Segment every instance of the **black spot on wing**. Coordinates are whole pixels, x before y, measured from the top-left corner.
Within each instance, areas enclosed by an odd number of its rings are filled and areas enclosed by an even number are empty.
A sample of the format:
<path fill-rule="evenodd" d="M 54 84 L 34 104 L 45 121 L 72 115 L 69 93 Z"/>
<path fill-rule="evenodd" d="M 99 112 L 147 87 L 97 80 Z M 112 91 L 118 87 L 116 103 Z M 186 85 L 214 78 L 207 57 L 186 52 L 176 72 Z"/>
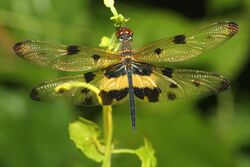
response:
<path fill-rule="evenodd" d="M 232 27 L 237 30 L 239 29 L 239 25 L 236 23 L 232 21 L 228 21 L 230 22 L 227 22 L 227 26 L 228 24 L 230 28 L 231 27 L 232 29 Z"/>
<path fill-rule="evenodd" d="M 20 42 L 16 43 L 13 47 L 13 51 L 16 53 L 20 53 L 21 49 L 22 51 L 23 46 L 23 42 Z"/>
<path fill-rule="evenodd" d="M 112 103 L 112 99 L 109 95 L 107 91 L 102 90 L 101 92 L 100 90 L 99 96 L 100 96 L 102 100 L 102 104 L 105 105 L 111 105 Z"/>
<path fill-rule="evenodd" d="M 173 42 L 176 44 L 185 44 L 186 43 L 185 39 L 186 39 L 185 35 L 178 35 L 174 36 L 174 37 L 172 41 Z"/>
<path fill-rule="evenodd" d="M 122 100 L 128 93 L 128 88 L 123 88 L 125 89 L 117 90 L 113 90 L 108 92 L 112 98 L 118 101 Z"/>
<path fill-rule="evenodd" d="M 170 101 L 171 99 L 171 101 L 175 99 L 176 99 L 176 94 L 172 92 L 168 92 L 167 96 Z"/>
<path fill-rule="evenodd" d="M 97 55 L 98 54 L 93 54 L 92 57 L 95 61 L 98 61 L 99 60 L 101 56 Z"/>
<path fill-rule="evenodd" d="M 157 87 L 152 89 L 147 87 L 145 88 L 140 88 L 136 87 L 135 86 L 134 91 L 135 96 L 143 100 L 146 97 L 149 101 L 150 102 L 155 102 L 159 101 L 159 95 L 161 92 L 161 90 Z"/>
<path fill-rule="evenodd" d="M 108 78 L 117 78 L 117 77 L 126 75 L 126 71 L 124 70 L 115 71 L 111 70 L 105 70 L 104 75 Z"/>
<path fill-rule="evenodd" d="M 176 83 L 172 83 L 172 81 L 169 86 L 169 88 L 178 88 L 178 85 Z"/>
<path fill-rule="evenodd" d="M 162 53 L 163 50 L 160 48 L 156 48 L 154 51 L 154 53 L 158 55 Z"/>
<path fill-rule="evenodd" d="M 91 81 L 95 78 L 96 75 L 93 73 L 91 72 L 86 73 L 84 74 L 84 78 L 85 82 L 89 83 Z"/>
<path fill-rule="evenodd" d="M 170 78 L 172 78 L 173 69 L 169 68 L 165 68 L 162 70 L 162 74 Z"/>
<path fill-rule="evenodd" d="M 138 96 L 138 98 L 143 100 L 145 96 L 144 88 L 140 88 L 136 87 L 134 89 L 134 93 L 137 98 Z"/>
<path fill-rule="evenodd" d="M 25 52 L 27 52 L 27 48 L 25 47 L 25 43 L 30 42 L 31 42 L 31 40 L 27 40 L 25 41 L 20 42 L 16 43 L 13 47 L 13 51 L 17 54 L 16 55 L 22 58 L 24 57 Z"/>
<path fill-rule="evenodd" d="M 67 55 L 70 55 L 77 54 L 80 50 L 79 46 L 74 45 L 71 45 L 67 46 Z"/>
<path fill-rule="evenodd" d="M 116 90 L 106 91 L 102 90 L 100 91 L 99 96 L 101 97 L 103 105 L 111 105 L 113 101 L 114 100 L 119 101 L 123 99 L 123 98 L 127 96 L 128 92 L 128 88 L 123 88 L 125 89 Z"/>
<path fill-rule="evenodd" d="M 228 80 L 224 80 L 222 81 L 221 81 L 218 88 L 218 92 L 221 92 L 229 89 L 230 88 L 230 84 Z"/>
<path fill-rule="evenodd" d="M 41 101 L 42 100 L 38 97 L 39 93 L 37 89 L 35 88 L 33 88 L 30 93 L 30 98 L 33 100 L 37 101 Z"/>
<path fill-rule="evenodd" d="M 131 70 L 133 70 L 132 73 L 137 75 L 144 76 L 150 76 L 152 73 L 152 68 L 153 66 L 149 64 L 136 62 L 136 63 L 133 64 L 137 67 L 135 67 Z"/>
<path fill-rule="evenodd" d="M 223 22 L 218 22 L 218 24 L 227 27 L 225 28 L 229 31 L 228 34 L 229 32 L 228 36 L 231 37 L 236 34 L 239 30 L 239 25 L 237 23 L 230 21 L 221 21 Z"/>
<path fill-rule="evenodd" d="M 60 88 L 58 91 L 59 94 L 61 94 L 65 93 L 66 90 L 64 88 Z"/>
<path fill-rule="evenodd" d="M 124 65 L 120 63 L 106 68 L 105 70 L 104 68 L 104 75 L 108 78 L 116 78 L 120 76 L 123 76 L 127 74 L 125 69 L 125 65 Z M 132 62 L 134 66 L 132 69 L 132 73 L 137 75 L 144 76 L 150 76 L 152 72 L 152 68 L 153 66 L 149 64 L 136 62 Z"/>
<path fill-rule="evenodd" d="M 104 69 L 104 75 L 108 78 L 117 78 L 117 77 L 126 75 L 126 73 L 125 68 L 122 68 L 123 65 L 120 63 L 115 65 L 105 68 L 107 69 Z"/>
<path fill-rule="evenodd" d="M 234 22 L 228 22 L 227 25 L 228 25 L 227 28 L 230 32 L 229 36 L 231 37 L 239 31 L 239 27 L 238 24 L 237 24 Z"/>

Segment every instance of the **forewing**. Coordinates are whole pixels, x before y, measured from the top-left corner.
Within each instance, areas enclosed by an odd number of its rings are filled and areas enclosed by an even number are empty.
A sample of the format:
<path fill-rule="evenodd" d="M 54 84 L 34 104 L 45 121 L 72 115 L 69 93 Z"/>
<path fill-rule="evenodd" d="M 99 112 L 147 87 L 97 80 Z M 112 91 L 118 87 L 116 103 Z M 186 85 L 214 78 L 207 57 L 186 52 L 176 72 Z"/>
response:
<path fill-rule="evenodd" d="M 75 45 L 59 45 L 46 42 L 38 41 L 25 41 L 19 42 L 13 47 L 14 52 L 20 57 L 29 61 L 56 69 L 63 71 L 85 71 L 101 69 L 107 67 L 111 65 L 119 62 L 120 60 L 119 56 L 110 52 L 104 50 L 93 48 L 84 47 L 80 47 Z"/>
<path fill-rule="evenodd" d="M 237 24 L 233 22 L 223 21 L 225 22 L 219 22 L 205 26 L 188 33 L 180 35 L 177 35 L 173 37 L 160 40 L 146 46 L 136 51 L 135 56 L 135 60 L 148 63 L 167 62 L 177 62 L 186 60 L 197 56 L 208 50 L 217 46 L 223 43 L 227 40 L 231 38 L 232 36 L 238 32 L 239 28 Z"/>
<path fill-rule="evenodd" d="M 150 102 L 165 101 L 185 98 L 188 97 L 199 97 L 216 94 L 222 91 L 227 90 L 230 86 L 229 81 L 224 78 L 219 74 L 202 71 L 192 70 L 181 69 L 161 68 L 155 68 L 149 77 L 149 81 L 151 79 L 152 86 L 151 87 L 143 85 L 141 87 L 137 93 L 137 97 L 141 99 L 147 100 Z"/>

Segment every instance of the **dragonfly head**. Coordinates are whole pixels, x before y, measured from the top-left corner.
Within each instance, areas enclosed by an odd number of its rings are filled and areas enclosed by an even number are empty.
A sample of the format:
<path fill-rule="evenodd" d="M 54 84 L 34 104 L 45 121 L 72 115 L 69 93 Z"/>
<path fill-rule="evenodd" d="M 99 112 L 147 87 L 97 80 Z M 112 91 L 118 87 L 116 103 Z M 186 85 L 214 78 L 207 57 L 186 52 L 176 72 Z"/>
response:
<path fill-rule="evenodd" d="M 125 27 L 122 27 L 118 29 L 116 33 L 116 34 L 117 40 L 118 38 L 121 42 L 125 42 L 132 41 L 133 33 L 129 28 Z"/>

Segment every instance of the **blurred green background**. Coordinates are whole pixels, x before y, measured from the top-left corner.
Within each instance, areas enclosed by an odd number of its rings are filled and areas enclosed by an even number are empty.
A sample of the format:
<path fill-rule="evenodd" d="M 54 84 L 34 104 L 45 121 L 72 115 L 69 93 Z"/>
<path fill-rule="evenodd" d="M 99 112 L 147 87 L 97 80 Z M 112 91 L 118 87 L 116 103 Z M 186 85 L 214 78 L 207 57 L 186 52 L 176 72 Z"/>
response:
<path fill-rule="evenodd" d="M 114 139 L 117 147 L 136 148 L 143 144 L 143 136 L 148 137 L 155 149 L 159 167 L 250 167 L 250 161 L 250 65 L 249 56 L 250 0 L 178 0 L 174 1 L 168 0 L 116 0 L 116 6 L 119 12 L 130 18 L 129 25 L 134 32 L 134 47 L 137 48 L 158 39 L 186 32 L 196 27 L 217 21 L 226 20 L 237 22 L 240 26 L 240 32 L 225 44 L 201 56 L 187 62 L 168 65 L 172 67 L 198 69 L 220 73 L 231 81 L 231 89 L 218 95 L 199 99 L 189 99 L 166 103 L 147 104 L 137 103 L 137 133 L 132 133 L 128 108 L 128 104 L 114 106 Z M 1 0 L 0 5 L 0 167 L 51 167 L 96 167 L 101 165 L 88 159 L 77 150 L 68 135 L 68 123 L 74 121 L 79 115 L 96 122 L 102 127 L 102 116 L 101 107 L 84 107 L 74 106 L 68 102 L 62 101 L 48 104 L 36 102 L 29 99 L 29 93 L 32 87 L 40 82 L 66 75 L 68 74 L 35 65 L 20 59 L 13 54 L 12 47 L 16 42 L 27 39 L 42 40 L 58 43 L 83 45 L 97 47 L 103 35 L 109 36 L 114 32 L 113 23 L 109 19 L 111 13 L 103 4 L 102 0 Z M 140 166 L 140 161 L 133 155 L 122 154 L 113 156 L 112 165 L 117 167 Z"/>

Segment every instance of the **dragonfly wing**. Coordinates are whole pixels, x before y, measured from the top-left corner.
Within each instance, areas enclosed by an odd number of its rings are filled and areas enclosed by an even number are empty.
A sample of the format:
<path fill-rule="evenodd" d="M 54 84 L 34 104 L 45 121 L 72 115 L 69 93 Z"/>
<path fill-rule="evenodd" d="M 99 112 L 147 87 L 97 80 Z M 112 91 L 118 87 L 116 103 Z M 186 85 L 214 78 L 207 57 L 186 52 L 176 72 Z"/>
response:
<path fill-rule="evenodd" d="M 177 35 L 173 37 L 160 40 L 146 46 L 136 51 L 135 56 L 135 60 L 148 63 L 167 62 L 177 62 L 186 60 L 197 56 L 208 50 L 217 46 L 223 43 L 227 40 L 231 38 L 232 36 L 238 32 L 239 28 L 237 24 L 233 22 L 223 21 L 225 22 L 219 22 L 205 26 L 188 33 L 180 35 Z"/>
<path fill-rule="evenodd" d="M 38 41 L 24 41 L 22 42 L 18 42 L 13 48 L 14 52 L 20 57 L 32 62 L 46 66 L 63 71 L 85 71 L 101 69 L 107 67 L 120 61 L 118 55 L 112 53 L 104 50 L 93 48 L 84 47 L 80 47 L 75 45 L 68 45 L 70 46 L 63 45 L 59 45 L 46 42 Z"/>
<path fill-rule="evenodd" d="M 212 95 L 228 89 L 230 85 L 229 82 L 220 75 L 219 74 L 202 71 L 182 69 L 160 68 L 154 67 L 149 75 L 145 76 L 138 75 L 134 75 L 133 82 L 135 95 L 137 99 L 149 102 L 167 101 L 189 97 L 199 97 L 203 96 Z"/>
<path fill-rule="evenodd" d="M 98 105 L 100 104 L 96 95 L 96 93 L 87 88 L 88 84 L 85 80 L 84 75 L 79 75 L 77 76 L 70 76 L 44 82 L 35 87 L 31 90 L 30 97 L 34 100 L 39 101 L 50 102 L 55 100 L 60 97 L 66 97 L 72 100 L 74 104 L 83 105 Z M 94 90 L 99 90 L 93 86 L 92 86 Z M 91 78 L 90 74 L 88 78 Z"/>
<path fill-rule="evenodd" d="M 228 89 L 230 85 L 228 80 L 227 80 L 220 75 L 219 74 L 202 71 L 182 69 L 161 68 L 153 66 L 149 64 L 137 62 L 134 62 L 132 66 L 133 68 L 132 73 L 132 77 L 134 92 L 135 96 L 137 100 L 142 100 L 148 102 L 153 102 L 173 100 L 177 98 L 196 97 L 211 95 L 215 94 Z M 128 80 L 125 69 L 119 69 L 120 63 L 117 67 L 108 69 L 105 73 L 105 77 L 100 84 L 102 98 L 106 100 L 106 104 L 111 104 L 124 101 L 128 99 Z"/>
<path fill-rule="evenodd" d="M 134 69 L 132 77 L 133 83 L 134 93 L 137 100 L 141 100 L 149 102 L 153 102 L 173 100 L 177 98 L 193 97 L 197 97 L 215 94 L 228 89 L 230 85 L 228 81 L 218 74 L 201 71 L 180 69 L 162 68 L 158 68 L 148 64 L 147 65 L 138 63 Z M 96 72 L 89 72 L 82 75 L 65 77 L 50 81 L 45 82 L 32 89 L 31 94 L 31 99 L 39 101 L 50 101 L 54 100 L 58 97 L 63 96 L 70 97 L 75 104 L 82 105 L 109 105 L 118 104 L 127 101 L 128 97 L 128 81 L 125 69 L 122 64 L 117 64 Z"/>
<path fill-rule="evenodd" d="M 126 101 L 126 97 L 128 93 L 127 82 L 126 76 L 123 71 L 117 71 L 118 73 L 114 73 L 117 69 L 113 67 L 119 67 L 122 65 L 120 64 L 113 66 L 111 66 L 107 69 L 101 71 L 95 72 L 89 72 L 82 75 L 72 76 L 65 77 L 45 82 L 40 84 L 32 89 L 30 96 L 33 100 L 39 101 L 43 101 L 47 102 L 56 100 L 57 98 L 62 96 L 70 98 L 75 104 L 80 105 L 101 105 L 99 104 L 108 105 L 120 103 Z M 121 77 L 117 76 L 118 77 L 110 77 L 114 75 L 112 74 L 121 75 Z"/>

